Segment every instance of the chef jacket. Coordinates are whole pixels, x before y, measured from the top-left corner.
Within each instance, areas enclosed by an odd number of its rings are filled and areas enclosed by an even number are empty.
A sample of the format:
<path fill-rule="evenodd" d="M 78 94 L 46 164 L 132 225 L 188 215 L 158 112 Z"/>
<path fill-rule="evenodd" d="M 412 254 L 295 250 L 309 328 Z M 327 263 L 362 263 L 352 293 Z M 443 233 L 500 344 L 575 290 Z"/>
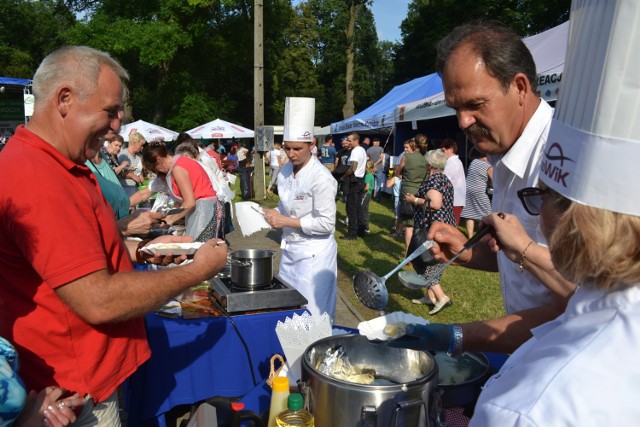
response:
<path fill-rule="evenodd" d="M 300 228 L 283 227 L 282 250 L 279 274 L 282 279 L 302 293 L 309 302 L 307 306 L 312 315 L 320 315 L 325 311 L 334 319 L 337 290 L 337 245 L 334 238 L 336 210 L 335 198 L 337 191 L 337 182 L 328 170 L 313 155 L 307 164 L 294 175 L 293 164 L 289 162 L 282 167 L 277 182 L 280 200 L 277 210 L 284 215 L 300 219 Z"/>
<path fill-rule="evenodd" d="M 533 337 L 519 348 L 507 361 L 500 371 L 486 383 L 477 403 L 470 426 L 612 426 L 635 425 L 640 419 L 640 296 L 640 283 L 632 287 L 608 292 L 586 285 L 578 288 L 570 300 L 565 313 L 554 320 L 533 329 Z"/>

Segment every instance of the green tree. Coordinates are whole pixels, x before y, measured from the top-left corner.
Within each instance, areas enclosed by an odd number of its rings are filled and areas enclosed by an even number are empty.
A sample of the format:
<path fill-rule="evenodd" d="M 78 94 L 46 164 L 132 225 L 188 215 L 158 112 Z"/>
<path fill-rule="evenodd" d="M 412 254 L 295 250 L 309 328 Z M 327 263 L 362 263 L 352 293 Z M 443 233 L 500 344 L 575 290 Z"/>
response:
<path fill-rule="evenodd" d="M 251 127 L 253 122 L 253 2 L 245 0 L 92 0 L 5 0 L 0 6 L 0 21 L 3 25 L 0 47 L 4 60 L 0 66 L 1 74 L 18 77 L 30 77 L 45 54 L 64 44 L 83 44 L 107 51 L 117 58 L 130 73 L 128 118 L 149 120 L 181 132 L 218 117 Z M 350 0 L 308 0 L 293 8 L 290 0 L 265 0 L 264 7 L 265 118 L 267 123 L 281 123 L 285 96 L 311 96 L 316 98 L 316 123 L 326 124 L 343 118 L 342 107 L 347 99 L 347 87 L 352 93 L 355 112 L 367 107 L 388 89 L 391 64 L 389 53 L 391 45 L 378 43 L 374 19 L 365 0 L 353 0 L 362 5 L 355 19 L 352 43 L 352 81 L 346 84 L 347 57 L 346 53 Z"/>
<path fill-rule="evenodd" d="M 352 103 L 354 108 L 348 107 L 349 113 L 348 117 L 368 106 L 383 94 L 389 86 L 387 81 L 381 81 L 389 75 L 379 72 L 392 66 L 389 55 L 385 56 L 384 45 L 379 44 L 375 27 L 375 20 L 369 8 L 370 1 L 357 1 L 362 7 L 357 10 L 356 18 L 353 24 L 352 48 L 348 48 L 349 44 L 348 37 L 351 14 L 350 10 L 351 0 L 308 0 L 313 15 L 316 21 L 316 30 L 318 34 L 318 43 L 315 47 L 318 59 L 317 63 L 319 84 L 324 88 L 324 94 L 320 109 L 316 108 L 316 122 L 329 123 L 345 119 L 344 106 Z M 348 56 L 352 54 L 352 61 L 350 66 Z M 348 102 L 349 96 L 354 98 Z"/>
<path fill-rule="evenodd" d="M 322 89 L 318 82 L 317 71 L 318 58 L 314 48 L 319 43 L 318 33 L 314 31 L 315 21 L 308 4 L 303 3 L 296 6 L 288 25 L 283 34 L 283 41 L 280 52 L 274 66 L 271 90 L 274 96 L 273 103 L 271 109 L 275 116 L 281 120 L 284 113 L 284 101 L 287 96 L 299 96 L 316 98 L 317 103 L 322 96 Z"/>
<path fill-rule="evenodd" d="M 396 51 L 395 82 L 398 84 L 435 71 L 435 47 L 438 41 L 458 25 L 475 19 L 494 19 L 505 23 L 524 37 L 535 34 L 560 24 L 569 18 L 570 0 L 545 1 L 523 0 L 413 0 L 409 5 L 408 14 L 401 24 L 402 42 Z"/>
<path fill-rule="evenodd" d="M 238 0 L 160 0 L 156 1 L 134 0 L 123 2 L 116 0 L 100 0 L 92 2 L 75 3 L 77 8 L 85 8 L 86 19 L 68 33 L 69 41 L 85 43 L 110 52 L 118 58 L 131 73 L 131 119 L 141 118 L 172 127 L 177 130 L 185 130 L 219 117 L 251 127 L 253 123 L 253 16 L 253 2 Z M 274 84 L 273 72 L 286 42 L 283 35 L 288 28 L 292 9 L 288 0 L 266 0 L 265 5 L 265 48 L 267 120 L 273 111 L 274 99 L 269 89 Z M 278 123 L 283 119 L 280 113 Z"/>
<path fill-rule="evenodd" d="M 355 95 L 354 80 L 355 59 L 356 39 L 356 22 L 361 11 L 368 2 L 365 0 L 349 0 L 348 17 L 347 25 L 345 29 L 346 41 L 346 60 L 345 83 L 345 102 L 342 109 L 344 118 L 352 117 L 355 113 L 355 103 L 354 99 Z"/>
<path fill-rule="evenodd" d="M 75 23 L 75 16 L 63 4 L 52 0 L 33 1 L 23 0 L 3 0 L 0 4 L 0 58 L 0 75 L 7 77 L 24 78 L 31 78 L 41 60 L 51 51 L 64 44 L 63 31 Z"/>

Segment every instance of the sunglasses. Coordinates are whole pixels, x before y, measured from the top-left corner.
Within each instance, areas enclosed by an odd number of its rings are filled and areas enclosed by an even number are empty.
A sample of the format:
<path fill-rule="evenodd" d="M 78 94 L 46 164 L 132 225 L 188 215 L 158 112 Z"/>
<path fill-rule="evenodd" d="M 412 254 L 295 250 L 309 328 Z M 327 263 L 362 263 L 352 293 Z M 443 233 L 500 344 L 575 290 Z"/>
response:
<path fill-rule="evenodd" d="M 517 194 L 523 206 L 528 213 L 535 216 L 540 215 L 540 211 L 543 200 L 543 195 L 548 192 L 548 190 L 534 187 L 528 187 L 518 191 Z"/>

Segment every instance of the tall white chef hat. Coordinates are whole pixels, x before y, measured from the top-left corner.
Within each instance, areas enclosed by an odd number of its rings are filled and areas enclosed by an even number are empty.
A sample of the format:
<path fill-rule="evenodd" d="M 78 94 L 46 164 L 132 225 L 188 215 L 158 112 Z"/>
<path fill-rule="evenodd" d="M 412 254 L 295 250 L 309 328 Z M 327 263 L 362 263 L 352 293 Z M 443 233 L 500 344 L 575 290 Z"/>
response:
<path fill-rule="evenodd" d="M 315 99 L 302 97 L 287 97 L 285 101 L 285 111 L 283 141 L 302 142 L 312 142 L 313 138 L 315 111 Z"/>
<path fill-rule="evenodd" d="M 640 3 L 636 0 L 574 0 L 572 4 L 569 41 L 559 97 L 541 165 L 540 179 L 551 188 L 573 201 L 591 206 L 625 214 L 640 216 L 640 99 Z"/>

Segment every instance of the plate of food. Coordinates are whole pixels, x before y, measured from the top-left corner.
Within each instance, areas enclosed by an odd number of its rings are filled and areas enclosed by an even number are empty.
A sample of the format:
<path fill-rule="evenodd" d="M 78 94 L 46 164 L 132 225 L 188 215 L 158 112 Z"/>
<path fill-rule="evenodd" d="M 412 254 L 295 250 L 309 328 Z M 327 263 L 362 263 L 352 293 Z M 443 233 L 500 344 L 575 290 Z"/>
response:
<path fill-rule="evenodd" d="M 145 252 L 149 254 L 156 255 L 192 255 L 202 246 L 203 242 L 190 242 L 188 243 L 160 243 L 150 244 L 140 249 L 140 251 Z"/>
<path fill-rule="evenodd" d="M 430 323 L 427 319 L 404 312 L 397 311 L 368 321 L 362 322 L 358 325 L 359 335 L 364 335 L 370 340 L 386 341 L 395 339 L 405 335 L 404 329 L 406 325 L 411 323 L 424 325 Z"/>

